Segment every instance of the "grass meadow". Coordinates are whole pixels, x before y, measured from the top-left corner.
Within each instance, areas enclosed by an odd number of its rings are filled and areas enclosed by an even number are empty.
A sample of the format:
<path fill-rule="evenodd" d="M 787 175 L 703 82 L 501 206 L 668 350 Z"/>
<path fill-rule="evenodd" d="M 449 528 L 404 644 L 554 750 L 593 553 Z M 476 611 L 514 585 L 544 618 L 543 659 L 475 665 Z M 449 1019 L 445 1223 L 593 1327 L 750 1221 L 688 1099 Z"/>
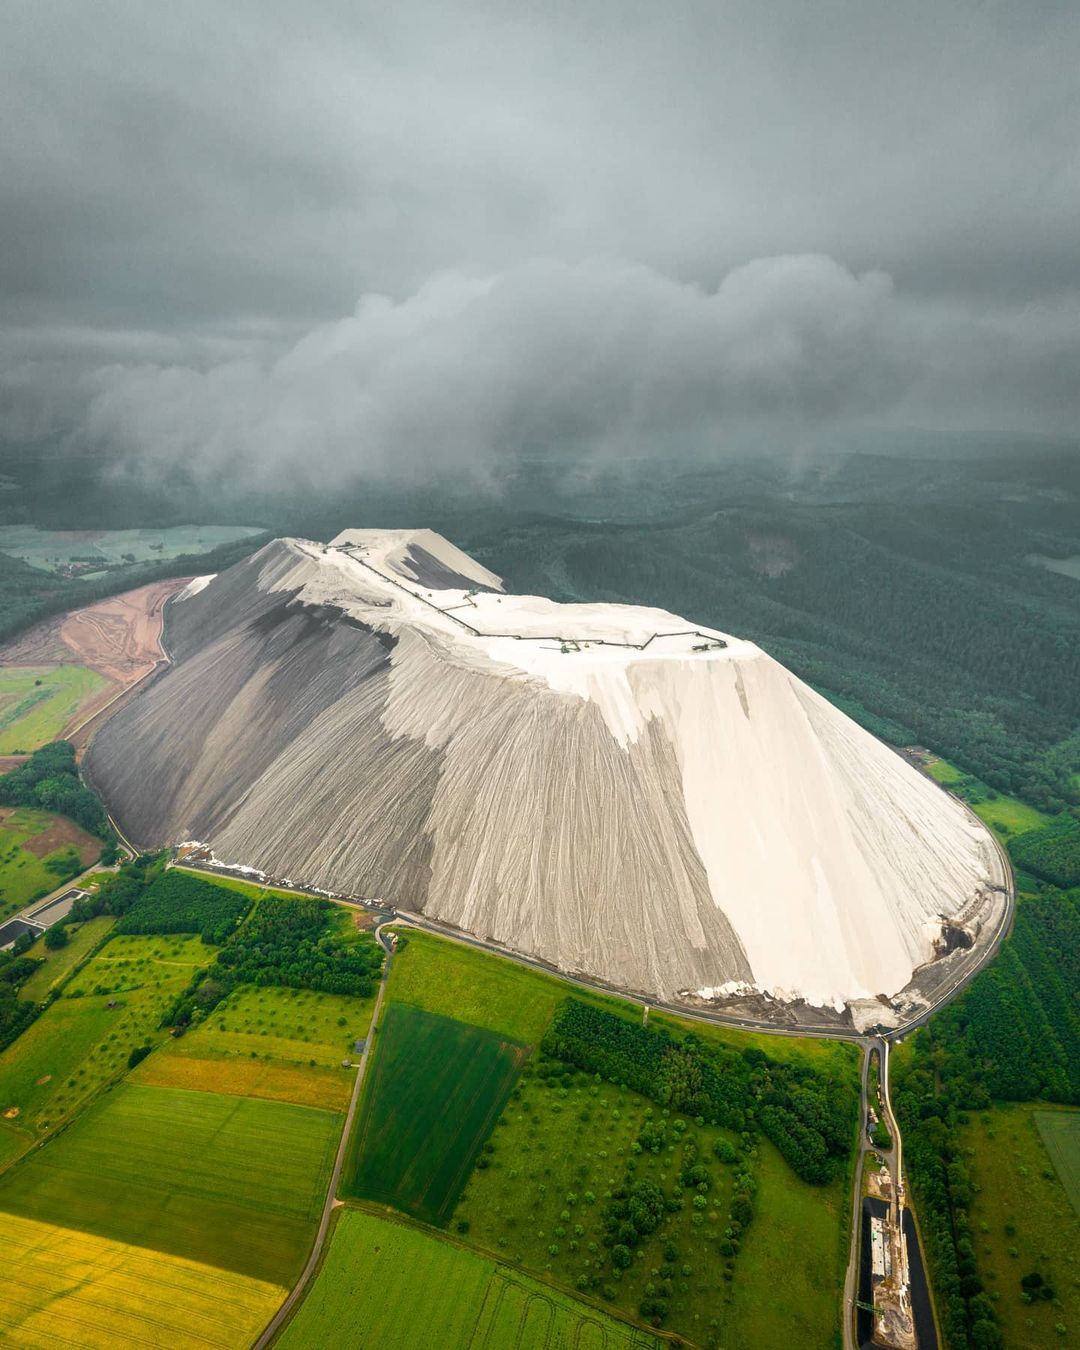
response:
<path fill-rule="evenodd" d="M 100 855 L 103 843 L 62 818 L 33 808 L 0 809 L 0 919 L 14 913 L 63 884 L 65 873 L 52 871 L 45 865 L 51 860 L 68 856 L 73 846 L 82 862 L 66 871 L 68 878 Z M 58 825 L 64 838 L 54 848 L 41 838 L 50 830 L 56 834 Z"/>
<path fill-rule="evenodd" d="M 729 1316 L 722 1324 L 720 1343 L 726 1350 L 757 1350 L 764 1346 L 798 1346 L 802 1350 L 829 1350 L 840 1341 L 840 1297 L 847 1265 L 851 1177 L 835 1181 L 824 1187 L 811 1186 L 797 1178 L 771 1143 L 759 1142 L 758 1192 L 754 1219 L 748 1228 L 737 1263 Z"/>
<path fill-rule="evenodd" d="M 999 793 L 992 798 L 988 797 L 969 803 L 975 814 L 1000 835 L 1016 834 L 1048 824 L 1053 818 L 1016 798 Z M 926 770 L 935 780 L 951 790 L 959 792 L 963 785 L 975 781 L 961 769 L 947 761 L 935 756 L 928 756 L 925 766 Z M 979 796 L 987 789 L 981 789 Z"/>
<path fill-rule="evenodd" d="M 20 1216 L 4 1214 L 5 1279 L 0 1290 L 0 1339 L 4 1344 L 39 1347 L 65 1345 L 107 1350 L 117 1347 L 169 1346 L 181 1350 L 225 1349 L 250 1343 L 272 1316 L 287 1291 L 283 1287 L 164 1253 Z"/>
<path fill-rule="evenodd" d="M 634 1350 L 654 1350 L 658 1339 L 537 1281 L 439 1237 L 350 1208 L 339 1215 L 326 1258 L 309 1293 L 278 1343 L 285 1350 L 307 1350 L 315 1345 L 330 1350 L 383 1346 L 437 1347 L 441 1350 Z"/>
<path fill-rule="evenodd" d="M 559 1002 L 572 992 L 574 997 L 640 1020 L 643 1005 L 567 985 L 566 981 L 429 933 L 401 929 L 408 943 L 392 964 L 388 991 L 391 1001 L 405 1003 L 492 1030 L 534 1048 L 543 1035 Z M 858 1075 L 859 1051 L 845 1042 L 772 1036 L 682 1019 L 676 1016 L 651 1010 L 649 1024 L 679 1033 L 692 1032 L 704 1040 L 741 1048 L 759 1048 L 775 1060 L 812 1060 L 820 1067 L 842 1068 Z"/>
<path fill-rule="evenodd" d="M 1029 1105 L 1001 1105 L 972 1116 L 962 1138 L 968 1156 L 974 1194 L 970 1207 L 979 1272 L 992 1299 L 1010 1350 L 1043 1350 L 1050 1345 L 1073 1345 L 1080 1337 L 1080 1220 L 1041 1136 L 1040 1118 L 1050 1115 L 1061 1118 L 1062 1125 L 1051 1132 L 1062 1140 L 1069 1123 L 1074 1129 L 1080 1113 Z M 1037 1270 L 1056 1289 L 1057 1303 L 1038 1301 L 1027 1305 L 1021 1298 L 1021 1277 Z M 1058 1323 L 1067 1327 L 1065 1338 L 1054 1331 Z"/>
<path fill-rule="evenodd" d="M 123 1074 L 131 1049 L 164 1036 L 158 1029 L 162 1016 L 199 967 L 211 960 L 213 951 L 195 937 L 152 937 L 116 936 L 71 980 L 61 996 L 0 1055 L 0 1112 L 15 1111 L 9 1122 L 37 1137 L 74 1114 L 107 1082 Z"/>
<path fill-rule="evenodd" d="M 339 1114 L 268 1101 L 123 1083 L 100 1097 L 65 1131 L 11 1169 L 0 1182 L 0 1212 L 11 1214 L 234 1271 L 275 1285 L 290 1285 L 299 1273 L 312 1242 L 325 1195 L 341 1124 Z"/>
<path fill-rule="evenodd" d="M 568 992 L 564 982 L 507 960 L 436 936 L 410 929 L 401 931 L 408 945 L 393 959 L 387 992 L 392 1002 L 407 1004 L 482 1027 L 523 1044 L 537 1045 L 557 1004 Z"/>
<path fill-rule="evenodd" d="M 1080 1215 L 1080 1111 L 1037 1111 L 1034 1117 L 1038 1133 L 1059 1180 L 1064 1188 L 1076 1214 Z"/>
<path fill-rule="evenodd" d="M 511 1091 L 527 1050 L 488 1031 L 402 1004 L 392 1004 L 382 1021 L 350 1150 L 347 1186 L 352 1195 L 385 1203 L 438 1226 L 447 1223 L 477 1157 Z"/>
<path fill-rule="evenodd" d="M 32 1146 L 36 1137 L 30 1132 L 18 1127 L 15 1122 L 0 1119 L 0 1172 Z"/>
<path fill-rule="evenodd" d="M 531 1047 L 538 1045 L 558 1004 L 570 993 L 582 1000 L 639 1020 L 643 1006 L 623 998 L 572 986 L 555 976 L 520 965 L 514 961 L 432 934 L 411 929 L 400 930 L 407 946 L 393 959 L 387 992 L 392 1002 L 403 1003 L 470 1023 Z"/>
<path fill-rule="evenodd" d="M 73 665 L 38 667 L 0 667 L 0 754 L 28 753 L 57 738 L 84 702 L 106 683 L 104 677 L 86 667 Z"/>
<path fill-rule="evenodd" d="M 30 957 L 44 962 L 24 983 L 20 989 L 20 997 L 36 1002 L 43 1000 L 52 990 L 62 983 L 80 962 L 84 960 L 107 935 L 115 922 L 112 916 L 99 916 L 69 929 L 70 938 L 66 946 L 53 950 L 46 948 L 43 936 L 25 954 Z"/>

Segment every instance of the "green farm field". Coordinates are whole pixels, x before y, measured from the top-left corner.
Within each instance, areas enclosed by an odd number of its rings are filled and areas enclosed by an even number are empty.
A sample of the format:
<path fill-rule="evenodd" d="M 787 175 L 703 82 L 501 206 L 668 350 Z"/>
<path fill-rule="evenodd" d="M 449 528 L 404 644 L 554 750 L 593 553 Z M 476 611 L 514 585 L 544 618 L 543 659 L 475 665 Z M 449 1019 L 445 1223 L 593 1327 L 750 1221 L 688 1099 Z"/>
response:
<path fill-rule="evenodd" d="M 0 667 L 0 754 L 28 753 L 57 738 L 82 705 L 107 683 L 104 677 L 86 667 L 71 665 L 37 667 Z"/>
<path fill-rule="evenodd" d="M 200 966 L 210 961 L 213 952 L 194 937 L 177 938 L 116 936 L 69 982 L 61 996 L 0 1055 L 0 1111 L 16 1111 L 13 1121 L 35 1138 L 77 1112 L 105 1083 L 122 1075 L 131 1049 L 164 1036 L 159 1030 L 160 1019 Z"/>
<path fill-rule="evenodd" d="M 276 1102 L 123 1083 L 98 1098 L 69 1128 L 10 1170 L 0 1182 L 0 1211 L 231 1270 L 272 1284 L 289 1285 L 296 1279 L 310 1248 L 321 1211 L 341 1125 L 341 1115 Z"/>
<path fill-rule="evenodd" d="M 480 1028 L 400 1004 L 392 1004 L 382 1021 L 349 1154 L 348 1191 L 356 1196 L 385 1203 L 436 1225 L 447 1223 L 472 1167 L 507 1098 L 527 1053 L 526 1049 Z"/>
<path fill-rule="evenodd" d="M 354 1043 L 368 1034 L 375 1000 L 271 986 L 242 986 L 226 998 L 205 1021 L 178 1039 L 170 1039 L 135 1071 L 137 1082 L 253 1095 L 338 1110 L 346 1109 L 353 1084 L 352 1071 L 341 1068 L 343 1059 L 356 1057 Z"/>
<path fill-rule="evenodd" d="M 732 1191 L 732 1168 L 719 1164 L 711 1149 L 720 1137 L 746 1152 L 730 1132 L 684 1120 L 682 1137 L 695 1143 L 711 1174 L 706 1209 L 694 1211 L 689 1202 L 663 1220 L 664 1239 L 648 1238 L 640 1261 L 624 1272 L 613 1271 L 603 1244 L 603 1195 L 635 1177 L 654 1180 L 669 1194 L 677 1177 L 672 1135 L 660 1154 L 634 1152 L 643 1124 L 665 1118 L 655 1104 L 632 1092 L 572 1070 L 550 1086 L 530 1062 L 492 1134 L 483 1166 L 474 1171 L 452 1217 L 451 1232 L 461 1221 L 469 1226 L 462 1239 L 571 1290 L 592 1283 L 591 1297 L 606 1283 L 613 1308 L 636 1320 L 650 1284 L 671 1282 L 666 1328 L 700 1343 L 751 1349 L 785 1341 L 785 1327 L 797 1326 L 800 1345 L 831 1350 L 838 1325 L 837 1309 L 847 1256 L 847 1177 L 820 1188 L 800 1181 L 767 1141 L 758 1141 L 752 1161 L 758 1185 L 754 1216 L 726 1280 L 721 1250 Z M 569 986 L 561 980 L 431 934 L 408 931 L 406 948 L 394 958 L 389 979 L 392 1015 L 403 1003 L 461 1017 L 536 1046 Z M 649 1023 L 740 1049 L 758 1048 L 780 1061 L 805 1061 L 815 1068 L 858 1076 L 858 1050 L 846 1043 L 764 1036 L 691 1021 L 652 1011 Z M 574 995 L 639 1022 L 639 1005 L 573 989 Z M 670 1241 L 678 1252 L 676 1261 L 667 1261 L 662 1252 Z"/>
<path fill-rule="evenodd" d="M 1059 1117 L 1074 1127 L 1079 1113 L 1022 1105 L 1000 1105 L 972 1117 L 963 1135 L 974 1191 L 970 1208 L 979 1273 L 993 1300 L 1009 1350 L 1042 1350 L 1054 1344 L 1068 1346 L 1080 1343 L 1080 1220 L 1041 1136 L 1037 1118 L 1048 1115 Z M 1056 1290 L 1057 1302 L 1022 1302 L 1021 1277 L 1036 1271 Z M 1066 1326 L 1065 1337 L 1055 1332 L 1057 1324 Z"/>
<path fill-rule="evenodd" d="M 660 1344 L 655 1337 L 494 1261 L 406 1225 L 348 1208 L 339 1215 L 327 1256 L 309 1293 L 280 1339 L 281 1350 L 309 1350 L 313 1345 L 338 1350 L 359 1346 L 406 1346 L 421 1350 L 593 1350 L 652 1350 Z"/>
<path fill-rule="evenodd" d="M 1041 1141 L 1051 1159 L 1054 1169 L 1072 1204 L 1075 1212 L 1080 1216 L 1080 1111 L 1037 1111 L 1034 1117 Z"/>
<path fill-rule="evenodd" d="M 20 997 L 37 1002 L 45 998 L 51 990 L 61 984 L 80 962 L 84 960 L 107 935 L 116 921 L 111 916 L 100 916 L 69 928 L 70 937 L 66 946 L 53 950 L 46 948 L 43 936 L 25 954 L 30 957 L 44 962 L 24 983 L 20 989 Z"/>
<path fill-rule="evenodd" d="M 970 809 L 1000 835 L 1016 834 L 1049 824 L 1052 817 L 1020 800 L 1000 793 L 993 797 L 985 796 L 986 790 L 961 769 L 947 761 L 931 755 L 924 764 L 928 774 L 944 786 L 962 795 L 966 795 L 964 790 L 967 785 L 977 784 Z"/>
<path fill-rule="evenodd" d="M 274 1060 L 217 1055 L 194 1056 L 170 1053 L 171 1043 L 144 1059 L 128 1076 L 128 1080 L 148 1085 L 262 1098 L 341 1112 L 347 1109 L 354 1081 L 354 1071 L 297 1065 Z"/>
<path fill-rule="evenodd" d="M 0 808 L 0 919 L 22 909 L 35 900 L 49 894 L 100 856 L 104 843 L 64 818 L 33 808 Z M 79 860 L 62 871 L 51 871 L 46 863 L 69 857 L 73 848 Z"/>

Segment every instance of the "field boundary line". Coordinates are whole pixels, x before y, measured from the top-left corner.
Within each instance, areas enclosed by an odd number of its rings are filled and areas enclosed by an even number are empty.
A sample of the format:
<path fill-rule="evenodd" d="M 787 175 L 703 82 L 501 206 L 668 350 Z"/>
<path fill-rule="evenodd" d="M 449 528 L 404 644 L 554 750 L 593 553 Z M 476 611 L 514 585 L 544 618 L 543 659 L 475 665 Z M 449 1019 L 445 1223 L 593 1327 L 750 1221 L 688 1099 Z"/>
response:
<path fill-rule="evenodd" d="M 310 1253 L 298 1280 L 268 1325 L 254 1343 L 253 1350 L 262 1350 L 272 1342 L 281 1331 L 300 1302 L 320 1261 L 335 1208 L 338 1206 L 337 1191 L 358 1107 L 366 1069 L 370 1060 L 373 1042 L 377 1031 L 392 957 L 387 953 L 384 963 L 379 989 L 364 1050 L 359 1063 L 350 1103 L 344 1121 L 320 1221 Z"/>
<path fill-rule="evenodd" d="M 434 1227 L 388 1206 L 355 1197 L 348 1197 L 342 1203 L 342 1208 L 360 1211 L 384 1222 L 416 1230 L 428 1237 L 455 1247 L 462 1251 L 491 1261 L 496 1268 L 493 1278 L 501 1273 L 503 1279 L 531 1281 L 542 1289 L 546 1288 L 590 1310 L 619 1323 L 641 1336 L 654 1338 L 658 1343 L 666 1343 L 672 1346 L 690 1345 L 685 1335 L 662 1328 L 653 1328 L 633 1319 L 625 1312 L 528 1269 L 509 1258 L 488 1248 L 457 1237 L 449 1231 Z"/>

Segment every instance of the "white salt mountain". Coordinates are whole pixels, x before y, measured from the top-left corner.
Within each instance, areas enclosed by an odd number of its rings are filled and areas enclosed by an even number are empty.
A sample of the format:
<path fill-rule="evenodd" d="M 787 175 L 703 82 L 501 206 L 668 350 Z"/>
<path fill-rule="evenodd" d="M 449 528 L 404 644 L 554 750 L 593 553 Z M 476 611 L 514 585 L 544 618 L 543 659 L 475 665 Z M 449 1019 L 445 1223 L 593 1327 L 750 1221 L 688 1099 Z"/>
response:
<path fill-rule="evenodd" d="M 102 727 L 87 755 L 87 767 L 126 833 L 141 846 L 205 840 L 217 857 L 339 892 L 382 899 L 571 972 L 660 997 L 743 986 L 824 1007 L 898 993 L 941 946 L 943 920 L 971 920 L 1006 879 L 994 842 L 965 809 L 753 644 L 657 610 L 608 604 L 570 605 L 502 593 L 500 578 L 430 531 L 347 531 L 329 545 L 280 539 L 169 607 L 166 624 L 172 667 Z"/>

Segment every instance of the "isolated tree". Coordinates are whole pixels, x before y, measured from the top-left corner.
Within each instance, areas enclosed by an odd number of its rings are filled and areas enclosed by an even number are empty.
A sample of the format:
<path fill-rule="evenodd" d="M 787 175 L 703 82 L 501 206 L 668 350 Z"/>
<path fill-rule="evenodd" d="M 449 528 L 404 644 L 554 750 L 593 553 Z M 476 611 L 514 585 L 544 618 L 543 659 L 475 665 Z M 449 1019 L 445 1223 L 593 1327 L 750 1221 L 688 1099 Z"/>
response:
<path fill-rule="evenodd" d="M 67 931 L 63 923 L 56 923 L 45 932 L 44 944 L 47 949 L 54 950 L 64 947 L 68 942 L 68 936 Z"/>

